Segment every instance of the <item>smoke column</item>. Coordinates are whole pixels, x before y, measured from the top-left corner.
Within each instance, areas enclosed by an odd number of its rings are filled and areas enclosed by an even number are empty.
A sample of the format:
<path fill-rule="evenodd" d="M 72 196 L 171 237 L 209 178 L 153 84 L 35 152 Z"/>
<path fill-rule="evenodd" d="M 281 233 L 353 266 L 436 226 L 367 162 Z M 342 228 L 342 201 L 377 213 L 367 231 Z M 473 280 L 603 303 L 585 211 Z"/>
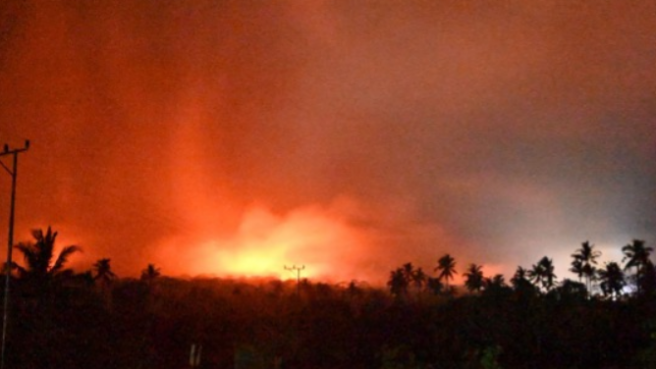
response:
<path fill-rule="evenodd" d="M 85 253 L 73 262 L 83 270 L 102 257 L 109 257 L 119 275 L 136 275 L 151 261 L 167 275 L 286 275 L 282 265 L 306 265 L 307 276 L 337 281 L 359 279 L 383 283 L 391 269 L 409 261 L 430 271 L 444 252 L 455 256 L 461 271 L 470 262 L 487 265 L 486 273 L 511 273 L 517 265 L 529 266 L 545 255 L 554 257 L 560 279 L 568 276 L 569 255 L 586 239 L 600 247 L 606 260 L 621 260 L 619 249 L 634 238 L 656 241 L 656 38 L 656 5 L 652 3 L 552 1 L 474 5 L 457 2 L 364 2 L 296 1 L 265 3 L 220 1 L 168 2 L 51 1 L 47 2 L 7 0 L 0 5 L 0 140 L 18 146 L 28 137 L 34 144 L 18 165 L 17 239 L 29 240 L 29 229 L 51 225 L 60 232 L 60 243 L 80 243 Z M 7 224 L 9 179 L 0 180 L 0 224 Z"/>

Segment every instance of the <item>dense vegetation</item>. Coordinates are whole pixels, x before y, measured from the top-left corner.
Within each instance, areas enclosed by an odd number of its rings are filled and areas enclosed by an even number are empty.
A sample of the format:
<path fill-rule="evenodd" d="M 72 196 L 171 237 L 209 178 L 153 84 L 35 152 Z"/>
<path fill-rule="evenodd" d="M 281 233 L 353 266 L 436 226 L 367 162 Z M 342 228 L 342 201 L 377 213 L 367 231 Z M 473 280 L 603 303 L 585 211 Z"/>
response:
<path fill-rule="evenodd" d="M 164 276 L 155 265 L 147 265 L 140 279 L 118 278 L 111 270 L 110 258 L 98 260 L 91 271 L 76 274 L 64 265 L 79 249 L 71 245 L 54 255 L 56 232 L 34 231 L 35 242 L 16 245 L 25 262 L 13 268 L 6 368 L 187 368 L 197 363 L 189 358 L 192 344 L 199 368 L 417 368 L 650 368 L 656 364 L 656 274 L 650 256 L 652 249 L 637 239 L 623 248 L 625 260 L 597 266 L 598 253 L 588 241 L 572 255 L 571 270 L 579 281 L 557 279 L 551 259 L 544 257 L 529 269 L 519 268 L 508 284 L 501 275 L 484 277 L 481 265 L 470 265 L 461 271 L 465 284 L 457 288 L 450 283 L 458 272 L 456 260 L 448 254 L 437 261 L 433 277 L 408 262 L 390 273 L 387 291 L 358 284 L 335 285 L 302 281 L 298 289 L 295 283 L 276 280 L 177 279 Z"/>

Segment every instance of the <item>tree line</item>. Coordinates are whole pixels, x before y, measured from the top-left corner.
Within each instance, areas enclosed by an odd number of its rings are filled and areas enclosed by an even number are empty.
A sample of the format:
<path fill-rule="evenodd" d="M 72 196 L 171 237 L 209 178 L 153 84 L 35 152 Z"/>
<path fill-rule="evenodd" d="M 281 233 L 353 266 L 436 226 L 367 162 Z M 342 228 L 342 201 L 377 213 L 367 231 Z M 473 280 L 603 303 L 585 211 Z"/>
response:
<path fill-rule="evenodd" d="M 408 262 L 390 272 L 386 290 L 355 281 L 337 284 L 301 280 L 298 286 L 295 281 L 269 279 L 171 278 L 153 264 L 146 265 L 139 278 L 120 278 L 112 271 L 110 258 L 103 258 L 94 263 L 91 270 L 79 272 L 67 268 L 67 261 L 81 250 L 76 246 L 65 246 L 55 254 L 56 232 L 50 229 L 33 231 L 33 241 L 15 245 L 24 262 L 6 270 L 12 279 L 7 355 L 7 368 L 225 368 L 248 369 L 280 368 L 321 369 L 434 369 L 485 368 L 530 369 L 652 367 L 656 364 L 656 277 L 650 256 L 654 250 L 638 239 L 623 248 L 623 263 L 612 262 L 598 266 L 599 252 L 587 241 L 572 256 L 571 270 L 578 279 L 557 281 L 552 260 L 546 256 L 527 269 L 519 267 L 508 284 L 502 275 L 484 276 L 482 265 L 470 264 L 462 271 L 464 286 L 455 286 L 453 280 L 458 273 L 456 259 L 448 254 L 440 258 L 430 274 Z"/>
<path fill-rule="evenodd" d="M 625 298 L 631 295 L 654 295 L 656 291 L 656 269 L 651 259 L 653 248 L 647 246 L 644 240 L 634 239 L 632 242 L 622 247 L 623 259 L 623 267 L 616 261 L 606 262 L 602 267 L 598 267 L 598 260 L 601 254 L 590 241 L 585 241 L 572 255 L 570 271 L 577 276 L 578 280 L 565 279 L 558 284 L 553 260 L 546 255 L 528 269 L 519 266 L 510 280 L 510 285 L 507 284 L 503 275 L 499 274 L 486 278 L 482 272 L 483 266 L 475 263 L 469 264 L 463 274 L 464 286 L 469 293 L 480 293 L 484 291 L 499 291 L 504 289 L 531 290 L 535 293 L 550 293 L 556 288 L 585 295 L 589 298 L 602 298 L 614 300 Z M 407 297 L 413 290 L 419 293 L 423 291 L 434 294 L 452 295 L 456 292 L 449 283 L 457 273 L 455 259 L 448 253 L 438 259 L 434 272 L 438 274 L 434 277 L 425 273 L 421 267 L 416 268 L 409 262 L 391 271 L 387 284 L 391 293 L 399 298 Z"/>

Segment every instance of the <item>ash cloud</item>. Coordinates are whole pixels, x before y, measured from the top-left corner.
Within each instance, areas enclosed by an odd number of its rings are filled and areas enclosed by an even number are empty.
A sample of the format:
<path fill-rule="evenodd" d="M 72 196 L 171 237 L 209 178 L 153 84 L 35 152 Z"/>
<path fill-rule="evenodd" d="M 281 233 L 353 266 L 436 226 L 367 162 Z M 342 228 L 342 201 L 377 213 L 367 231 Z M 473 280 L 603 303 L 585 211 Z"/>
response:
<path fill-rule="evenodd" d="M 110 3 L 9 1 L 0 6 L 0 136 L 15 145 L 30 137 L 34 147 L 21 158 L 18 195 L 18 235 L 28 236 L 30 228 L 52 224 L 84 246 L 87 265 L 100 257 L 111 257 L 119 273 L 132 274 L 159 256 L 158 249 L 171 247 L 181 252 L 214 239 L 237 239 L 242 222 L 254 209 L 265 208 L 283 225 L 306 208 L 320 209 L 328 223 L 347 228 L 359 242 L 350 258 L 321 246 L 330 261 L 339 256 L 357 278 L 384 278 L 391 268 L 409 260 L 430 270 L 441 253 L 452 252 L 460 261 L 505 266 L 507 274 L 518 264 L 529 265 L 545 254 L 554 257 L 564 277 L 569 255 L 583 240 L 618 249 L 633 237 L 656 240 L 656 135 L 656 8 L 650 1 L 633 4 L 544 1 L 527 5 L 520 2 L 475 6 L 454 2 L 427 3 L 296 1 L 262 4 L 223 1 Z M 239 242 L 225 242 L 216 248 L 239 248 Z M 6 195 L 0 207 L 9 209 Z"/>

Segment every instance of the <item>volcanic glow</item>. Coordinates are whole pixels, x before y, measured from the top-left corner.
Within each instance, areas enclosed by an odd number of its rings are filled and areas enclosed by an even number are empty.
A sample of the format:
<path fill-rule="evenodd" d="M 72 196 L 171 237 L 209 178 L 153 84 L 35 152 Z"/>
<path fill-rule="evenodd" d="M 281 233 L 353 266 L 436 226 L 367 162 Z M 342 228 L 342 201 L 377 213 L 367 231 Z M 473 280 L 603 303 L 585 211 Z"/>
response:
<path fill-rule="evenodd" d="M 302 272 L 302 277 L 334 280 L 345 279 L 349 280 L 364 276 L 354 272 L 351 267 L 342 268 L 342 263 L 347 256 L 350 264 L 357 263 L 362 246 L 352 230 L 340 220 L 317 207 L 308 207 L 293 211 L 283 216 L 275 215 L 265 208 L 257 207 L 247 211 L 239 228 L 230 236 L 216 236 L 191 247 L 180 247 L 181 240 L 169 241 L 167 245 L 158 248 L 159 255 L 158 263 L 168 270 L 178 271 L 182 273 L 230 276 L 271 276 L 285 279 L 297 277 L 283 267 L 305 266 Z M 183 261 L 184 268 L 180 268 L 179 261 Z"/>
<path fill-rule="evenodd" d="M 15 145 L 31 138 L 32 148 L 21 157 L 17 192 L 16 235 L 52 224 L 64 238 L 75 239 L 84 248 L 80 268 L 87 268 L 100 258 L 109 258 L 119 276 L 135 276 L 150 262 L 169 275 L 295 276 L 283 266 L 306 265 L 302 277 L 385 281 L 390 270 L 408 262 L 431 271 L 440 255 L 452 253 L 461 269 L 473 262 L 510 275 L 517 265 L 529 266 L 545 254 L 554 256 L 559 275 L 566 275 L 569 255 L 585 240 L 620 247 L 634 237 L 653 242 L 656 237 L 656 117 L 656 52 L 656 5 L 652 2 L 578 2 L 570 6 L 551 1 L 464 5 L 457 1 L 306 1 L 262 2 L 208 0 L 186 1 L 59 1 L 8 0 L 0 2 L 0 142 Z M 7 224 L 8 195 L 0 196 L 0 224 Z M 9 193 L 7 178 L 0 178 L 0 195 Z"/>

